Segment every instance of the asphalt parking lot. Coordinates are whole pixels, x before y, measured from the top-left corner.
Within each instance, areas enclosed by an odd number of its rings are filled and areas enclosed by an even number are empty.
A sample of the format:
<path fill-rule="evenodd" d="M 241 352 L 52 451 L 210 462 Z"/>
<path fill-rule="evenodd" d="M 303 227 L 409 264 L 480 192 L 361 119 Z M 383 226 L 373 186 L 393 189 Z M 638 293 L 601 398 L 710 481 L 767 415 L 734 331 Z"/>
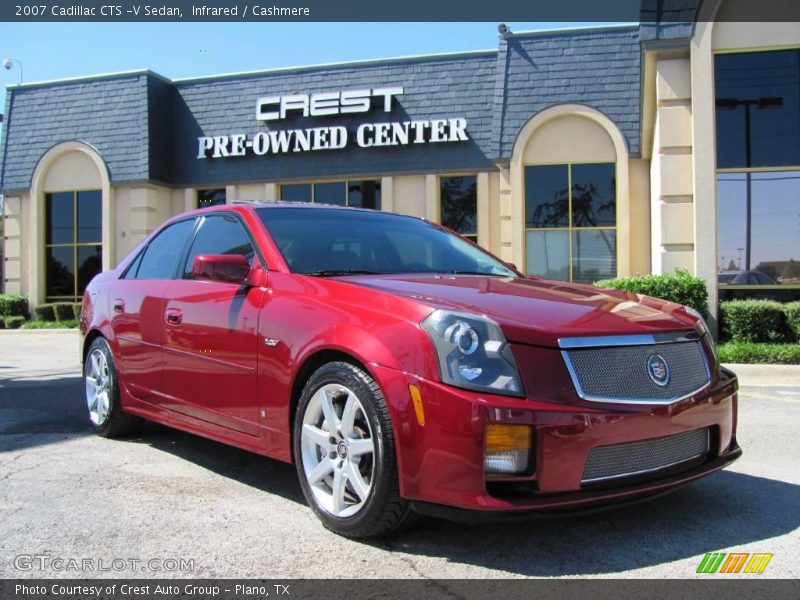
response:
<path fill-rule="evenodd" d="M 705 552 L 773 552 L 765 577 L 800 578 L 800 442 L 800 388 L 787 384 L 742 387 L 738 435 L 745 456 L 726 470 L 652 502 L 594 516 L 475 527 L 430 520 L 395 538 L 366 542 L 348 541 L 324 530 L 306 506 L 292 466 L 149 423 L 136 438 L 105 440 L 90 434 L 82 401 L 75 333 L 9 333 L 0 334 L 0 577 L 116 577 L 405 578 L 595 577 L 692 578 Z M 70 559 L 86 560 L 77 571 Z"/>

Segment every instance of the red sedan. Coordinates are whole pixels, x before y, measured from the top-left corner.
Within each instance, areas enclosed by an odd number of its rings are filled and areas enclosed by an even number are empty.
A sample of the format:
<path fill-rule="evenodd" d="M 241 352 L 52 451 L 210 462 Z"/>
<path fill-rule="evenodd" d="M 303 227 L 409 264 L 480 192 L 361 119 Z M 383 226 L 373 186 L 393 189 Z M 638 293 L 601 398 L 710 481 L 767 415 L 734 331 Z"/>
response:
<path fill-rule="evenodd" d="M 372 211 L 312 205 L 246 203 L 191 212 L 175 217 L 136 248 L 117 268 L 94 278 L 84 295 L 81 319 L 85 391 L 89 415 L 97 434 L 109 437 L 132 432 L 145 418 L 295 464 L 306 500 L 326 527 L 346 536 L 363 537 L 388 533 L 404 524 L 412 512 L 455 518 L 588 509 L 651 496 L 721 469 L 742 454 L 736 440 L 737 381 L 733 374 L 720 368 L 705 321 L 687 308 L 646 297 L 524 276 L 476 246 L 441 227 L 416 218 Z"/>

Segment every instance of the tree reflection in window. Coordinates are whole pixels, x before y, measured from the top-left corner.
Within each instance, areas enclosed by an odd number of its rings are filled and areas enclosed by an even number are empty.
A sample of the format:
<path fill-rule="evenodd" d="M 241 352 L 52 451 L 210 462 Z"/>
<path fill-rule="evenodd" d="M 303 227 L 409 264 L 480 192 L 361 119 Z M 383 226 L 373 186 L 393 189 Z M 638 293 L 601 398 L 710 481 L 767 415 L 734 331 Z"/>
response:
<path fill-rule="evenodd" d="M 477 242 L 477 176 L 440 177 L 440 202 L 441 224 Z"/>
<path fill-rule="evenodd" d="M 46 299 L 79 301 L 84 290 L 93 277 L 102 270 L 102 193 L 98 190 L 76 191 L 49 193 L 45 195 L 45 225 Z"/>
<path fill-rule="evenodd" d="M 528 166 L 525 170 L 526 182 L 526 217 L 527 273 L 549 278 L 588 282 L 616 275 L 616 196 L 615 163 L 595 163 L 589 164 Z M 556 231 L 563 231 L 566 235 L 553 236 Z"/>

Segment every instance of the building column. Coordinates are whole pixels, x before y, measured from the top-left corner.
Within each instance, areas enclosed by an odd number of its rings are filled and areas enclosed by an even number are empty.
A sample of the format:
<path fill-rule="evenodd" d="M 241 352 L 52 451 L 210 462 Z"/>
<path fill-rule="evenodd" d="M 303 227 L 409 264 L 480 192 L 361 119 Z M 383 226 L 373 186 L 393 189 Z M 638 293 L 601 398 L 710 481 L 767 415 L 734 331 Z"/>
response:
<path fill-rule="evenodd" d="M 158 227 L 161 223 L 158 217 L 157 208 L 154 202 L 154 198 L 149 194 L 147 188 L 137 188 L 130 190 L 129 212 L 130 214 L 130 227 L 129 231 L 134 245 L 143 239 Z"/>
<path fill-rule="evenodd" d="M 381 210 L 390 212 L 394 212 L 394 200 L 393 177 L 383 177 L 381 180 Z"/>
<path fill-rule="evenodd" d="M 499 256 L 503 261 L 512 262 L 519 268 L 523 268 L 524 262 L 524 233 L 520 236 L 515 236 L 516 225 L 524 229 L 524 224 L 514 223 L 514 210 L 512 198 L 511 170 L 509 165 L 500 165 L 499 169 L 500 175 L 499 181 L 500 213 L 500 252 Z M 519 237 L 517 242 L 515 245 L 515 237 Z"/>
<path fill-rule="evenodd" d="M 715 334 L 717 329 L 718 280 L 716 152 L 714 80 L 714 60 L 711 35 L 714 22 L 697 22 L 695 35 L 691 43 L 692 129 L 695 151 L 692 157 L 693 178 L 694 216 L 693 228 L 696 239 L 694 269 L 696 275 L 706 280 L 708 289 L 709 325 Z"/>
<path fill-rule="evenodd" d="M 656 68 L 656 118 L 651 167 L 651 230 L 653 234 L 652 273 L 668 273 L 678 269 L 685 269 L 695 274 L 695 252 L 696 248 L 693 162 L 692 101 L 691 71 L 689 58 L 659 59 Z"/>
<path fill-rule="evenodd" d="M 4 248 L 3 257 L 4 263 L 3 267 L 4 289 L 7 294 L 22 294 L 22 272 L 23 268 L 22 261 L 22 198 L 13 196 L 7 196 L 4 201 Z"/>
<path fill-rule="evenodd" d="M 237 200 L 238 200 L 237 191 L 237 185 L 229 185 L 225 187 L 226 193 L 226 204 L 231 204 Z"/>
<path fill-rule="evenodd" d="M 193 210 L 197 208 L 197 194 L 195 188 L 186 188 L 184 191 L 184 211 L 188 211 Z"/>
<path fill-rule="evenodd" d="M 490 249 L 490 203 L 489 174 L 484 172 L 477 175 L 477 241 L 479 245 L 486 249 Z"/>
<path fill-rule="evenodd" d="M 439 223 L 441 220 L 440 206 L 439 179 L 437 175 L 432 174 L 428 174 L 425 179 L 426 205 L 426 211 L 425 216 L 428 221 Z"/>
<path fill-rule="evenodd" d="M 264 183 L 265 190 L 264 197 L 266 201 L 277 201 L 279 192 L 277 183 Z"/>

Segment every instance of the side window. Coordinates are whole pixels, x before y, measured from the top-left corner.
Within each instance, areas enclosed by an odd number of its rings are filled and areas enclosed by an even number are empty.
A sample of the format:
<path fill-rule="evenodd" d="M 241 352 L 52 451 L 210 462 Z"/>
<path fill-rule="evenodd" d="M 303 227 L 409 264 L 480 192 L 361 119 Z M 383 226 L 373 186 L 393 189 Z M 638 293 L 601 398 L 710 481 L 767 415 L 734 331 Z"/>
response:
<path fill-rule="evenodd" d="M 199 255 L 243 255 L 251 262 L 255 253 L 252 243 L 244 228 L 236 218 L 226 215 L 206 216 L 193 242 L 184 267 L 184 278 L 191 278 L 193 259 Z"/>
<path fill-rule="evenodd" d="M 144 254 L 144 251 L 140 251 L 136 257 L 125 272 L 123 279 L 136 279 L 138 270 Z"/>
<path fill-rule="evenodd" d="M 186 242 L 187 237 L 190 233 L 195 221 L 190 219 L 176 223 L 166 228 L 150 241 L 141 259 L 135 279 L 168 279 L 172 278 Z"/>

